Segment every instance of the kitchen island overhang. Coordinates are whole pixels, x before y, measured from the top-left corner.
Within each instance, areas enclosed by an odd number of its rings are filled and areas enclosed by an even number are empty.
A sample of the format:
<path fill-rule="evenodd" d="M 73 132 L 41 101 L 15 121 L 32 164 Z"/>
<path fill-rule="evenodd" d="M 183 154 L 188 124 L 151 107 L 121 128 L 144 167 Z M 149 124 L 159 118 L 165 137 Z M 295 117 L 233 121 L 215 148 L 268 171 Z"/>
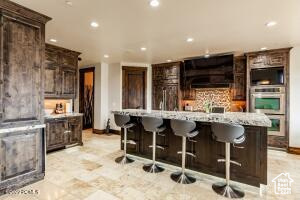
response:
<path fill-rule="evenodd" d="M 271 126 L 271 122 L 266 115 L 254 113 L 240 113 L 210 114 L 195 112 L 158 111 L 152 110 L 142 110 L 128 109 L 119 111 L 112 111 L 112 113 L 130 115 L 132 120 L 137 124 L 128 131 L 128 139 L 135 141 L 136 145 L 128 144 L 127 153 L 144 158 L 151 159 L 152 155 L 152 151 L 149 147 L 152 143 L 152 134 L 144 130 L 141 121 L 141 117 L 146 116 L 158 117 L 163 118 L 166 130 L 161 134 L 165 136 L 157 136 L 157 144 L 164 147 L 164 150 L 157 149 L 157 161 L 177 166 L 181 166 L 181 155 L 176 153 L 181 150 L 182 138 L 174 135 L 170 126 L 170 119 L 182 119 L 195 121 L 197 125 L 198 134 L 194 139 L 196 143 L 187 141 L 187 150 L 194 153 L 196 157 L 187 156 L 186 168 L 199 172 L 219 177 L 225 177 L 225 167 L 224 163 L 218 163 L 217 160 L 225 157 L 225 144 L 215 141 L 212 136 L 211 127 L 211 122 L 231 123 L 243 125 L 245 128 L 245 134 L 246 138 L 245 142 L 236 147 L 231 144 L 231 160 L 241 163 L 241 166 L 232 165 L 230 175 L 232 180 L 258 187 L 262 184 L 267 185 L 267 128 Z M 121 140 L 123 140 L 123 131 L 122 129 Z M 121 148 L 123 147 L 121 142 Z"/>

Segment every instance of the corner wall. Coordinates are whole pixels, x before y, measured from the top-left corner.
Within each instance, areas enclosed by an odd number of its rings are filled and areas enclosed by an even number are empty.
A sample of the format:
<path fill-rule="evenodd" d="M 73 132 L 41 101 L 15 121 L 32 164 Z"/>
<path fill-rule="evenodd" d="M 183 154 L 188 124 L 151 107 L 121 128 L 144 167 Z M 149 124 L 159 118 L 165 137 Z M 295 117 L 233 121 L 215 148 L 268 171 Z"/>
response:
<path fill-rule="evenodd" d="M 300 148 L 300 119 L 299 115 L 300 111 L 300 46 L 296 46 L 298 47 L 294 47 L 291 51 L 290 58 L 290 127 L 289 146 L 292 147 Z"/>

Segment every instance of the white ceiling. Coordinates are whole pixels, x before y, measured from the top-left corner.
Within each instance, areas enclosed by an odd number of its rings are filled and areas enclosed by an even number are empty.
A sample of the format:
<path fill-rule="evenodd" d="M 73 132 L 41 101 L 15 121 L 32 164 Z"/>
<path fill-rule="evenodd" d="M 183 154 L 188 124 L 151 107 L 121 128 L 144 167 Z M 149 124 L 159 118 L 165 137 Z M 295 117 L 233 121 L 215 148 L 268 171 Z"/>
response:
<path fill-rule="evenodd" d="M 169 0 L 160 0 L 160 6 L 156 8 L 149 7 L 149 0 L 72 0 L 73 6 L 66 5 L 65 0 L 13 0 L 13 1 L 54 18 L 46 25 L 46 39 L 54 38 L 58 40 L 56 45 L 82 52 L 82 65 L 94 63 L 102 61 L 110 63 L 115 62 L 134 62 L 155 63 L 164 62 L 168 59 L 174 60 L 189 57 L 203 55 L 207 49 L 212 53 L 231 52 L 244 52 L 258 50 L 262 47 L 275 48 L 295 46 L 300 44 L 300 0 Z M 279 24 L 269 29 L 264 25 L 269 21 L 275 21 Z M 99 22 L 99 28 L 95 29 L 90 26 L 91 21 Z M 187 37 L 192 37 L 196 40 L 192 43 L 186 42 Z M 148 48 L 145 52 L 139 50 L 143 46 Z M 110 58 L 104 58 L 103 54 L 109 54 Z"/>

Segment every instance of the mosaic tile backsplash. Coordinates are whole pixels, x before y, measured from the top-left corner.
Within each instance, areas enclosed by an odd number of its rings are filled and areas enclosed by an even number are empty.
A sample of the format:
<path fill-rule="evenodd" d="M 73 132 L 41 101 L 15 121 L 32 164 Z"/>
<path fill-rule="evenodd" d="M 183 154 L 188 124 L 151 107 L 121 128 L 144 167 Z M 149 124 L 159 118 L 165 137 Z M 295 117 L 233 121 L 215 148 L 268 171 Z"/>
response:
<path fill-rule="evenodd" d="M 206 102 L 213 102 L 213 106 L 220 106 L 225 107 L 226 111 L 230 111 L 231 109 L 231 100 L 232 94 L 231 96 L 231 91 L 229 88 L 225 88 L 217 89 L 213 88 L 215 89 L 197 89 L 196 92 L 196 97 L 194 110 L 205 110 L 204 106 Z"/>

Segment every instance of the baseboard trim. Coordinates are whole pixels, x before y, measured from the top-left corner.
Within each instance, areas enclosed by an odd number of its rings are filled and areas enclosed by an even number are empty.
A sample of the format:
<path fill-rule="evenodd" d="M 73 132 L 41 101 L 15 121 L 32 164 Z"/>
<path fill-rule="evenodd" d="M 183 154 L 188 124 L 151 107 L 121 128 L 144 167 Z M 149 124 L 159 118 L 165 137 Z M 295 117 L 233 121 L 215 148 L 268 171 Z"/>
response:
<path fill-rule="evenodd" d="M 288 153 L 293 154 L 300 155 L 300 148 L 292 147 L 288 147 Z"/>
<path fill-rule="evenodd" d="M 104 129 L 101 130 L 97 129 L 93 129 L 93 133 L 98 134 L 106 134 L 106 130 Z M 121 131 L 112 129 L 110 129 L 109 133 L 114 134 L 120 135 L 121 133 Z"/>

